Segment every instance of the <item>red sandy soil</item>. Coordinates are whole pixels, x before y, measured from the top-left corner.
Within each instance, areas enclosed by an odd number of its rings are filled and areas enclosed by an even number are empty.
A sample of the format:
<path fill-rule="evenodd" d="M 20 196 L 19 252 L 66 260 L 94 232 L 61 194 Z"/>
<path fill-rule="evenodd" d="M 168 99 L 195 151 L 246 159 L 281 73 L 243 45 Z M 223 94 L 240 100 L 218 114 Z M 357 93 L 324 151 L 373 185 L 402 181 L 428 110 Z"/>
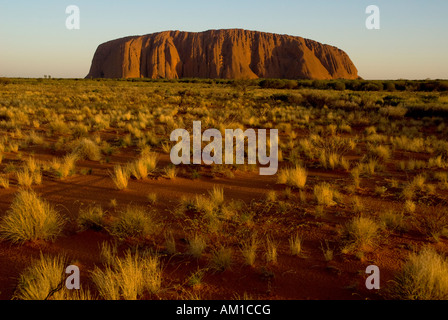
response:
<path fill-rule="evenodd" d="M 301 225 L 284 223 L 280 220 L 260 219 L 259 230 L 278 229 L 280 243 L 278 263 L 273 266 L 265 266 L 261 257 L 255 267 L 244 266 L 241 255 L 236 254 L 231 267 L 223 272 L 207 272 L 199 288 L 190 288 L 184 284 L 191 273 L 208 265 L 207 255 L 198 260 L 185 255 L 186 247 L 185 235 L 181 229 L 174 233 L 179 254 L 163 257 L 164 276 L 162 292 L 156 296 L 145 297 L 149 299 L 178 299 L 184 290 L 198 293 L 202 299 L 233 299 L 237 294 L 241 297 L 246 292 L 256 299 L 383 299 L 381 294 L 410 252 L 414 243 L 422 244 L 422 237 L 411 232 L 404 234 L 390 234 L 363 259 L 339 253 L 337 227 L 347 221 L 347 216 L 337 214 L 347 208 L 337 207 L 330 209 L 323 218 L 316 218 L 309 215 L 293 221 L 301 221 Z M 130 203 L 147 207 L 146 195 L 154 191 L 157 195 L 156 209 L 162 219 L 168 222 L 173 219 L 172 211 L 178 204 L 182 196 L 193 196 L 197 194 L 205 194 L 215 185 L 223 187 L 226 200 L 239 199 L 248 203 L 253 200 L 264 199 L 268 190 L 284 191 L 284 186 L 276 184 L 275 176 L 259 176 L 257 172 L 237 172 L 233 178 L 214 178 L 203 176 L 195 180 L 180 176 L 173 180 L 162 178 L 139 180 L 131 180 L 127 191 L 117 191 L 108 173 L 116 162 L 124 163 L 135 156 L 133 150 L 123 151 L 111 157 L 109 163 L 86 161 L 78 162 L 77 168 L 92 168 L 92 173 L 88 175 L 75 175 L 62 181 L 44 177 L 42 185 L 32 187 L 38 194 L 51 203 L 63 214 L 74 219 L 82 205 L 93 203 L 100 204 L 103 208 L 113 211 Z M 89 279 L 89 272 L 96 265 L 100 265 L 99 244 L 112 238 L 104 231 L 92 231 L 77 232 L 76 228 L 70 225 L 56 241 L 27 243 L 19 246 L 0 241 L 0 299 L 11 299 L 20 273 L 41 253 L 64 254 L 81 267 L 81 285 L 95 288 Z M 329 173 L 310 169 L 308 180 L 312 186 L 317 181 L 332 180 L 333 185 L 344 186 L 348 173 L 340 172 Z M 382 289 L 369 291 L 365 288 L 366 267 L 372 263 L 380 267 Z M 399 203 L 377 197 L 367 191 L 363 197 L 366 208 L 400 207 Z M 5 215 L 18 189 L 13 183 L 9 189 L 0 189 L 0 215 Z M 289 255 L 288 238 L 298 230 L 303 238 L 303 256 L 296 257 Z M 326 262 L 321 249 L 326 240 L 336 254 L 332 261 Z M 42 150 L 30 148 L 23 152 L 33 152 L 36 159 L 47 160 L 51 157 Z M 169 163 L 169 155 L 162 155 L 158 166 L 163 167 Z M 2 166 L 13 159 L 14 155 L 6 154 Z M 115 209 L 110 207 L 110 200 L 115 198 L 119 206 Z M 314 209 L 314 205 L 304 205 L 303 213 Z M 307 189 L 307 195 L 311 203 L 312 189 Z M 446 248 L 446 240 L 437 245 Z M 238 253 L 238 247 L 233 252 Z"/>

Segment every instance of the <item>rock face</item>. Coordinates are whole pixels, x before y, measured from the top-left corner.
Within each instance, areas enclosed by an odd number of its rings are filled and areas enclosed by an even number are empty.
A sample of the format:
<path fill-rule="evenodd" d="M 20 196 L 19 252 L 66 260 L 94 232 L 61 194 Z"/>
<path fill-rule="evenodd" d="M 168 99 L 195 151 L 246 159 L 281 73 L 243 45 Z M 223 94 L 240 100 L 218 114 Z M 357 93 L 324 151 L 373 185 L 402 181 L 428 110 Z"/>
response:
<path fill-rule="evenodd" d="M 110 41 L 100 45 L 97 49 L 87 78 L 180 78 L 214 78 L 237 79 L 272 78 L 301 79 L 358 79 L 357 69 L 345 52 L 335 47 L 299 37 L 235 29 L 225 30 L 211 30 L 199 33 L 191 32 L 168 31 L 141 36 L 133 36 Z"/>

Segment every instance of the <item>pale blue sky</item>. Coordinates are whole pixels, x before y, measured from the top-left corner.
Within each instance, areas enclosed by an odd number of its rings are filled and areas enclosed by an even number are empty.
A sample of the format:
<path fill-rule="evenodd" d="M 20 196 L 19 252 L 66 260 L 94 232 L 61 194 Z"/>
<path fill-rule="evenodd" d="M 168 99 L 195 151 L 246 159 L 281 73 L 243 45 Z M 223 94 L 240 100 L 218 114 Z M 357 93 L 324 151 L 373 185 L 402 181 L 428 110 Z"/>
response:
<path fill-rule="evenodd" d="M 98 45 L 109 40 L 130 35 L 140 35 L 167 30 L 198 31 L 225 28 L 239 28 L 299 36 L 336 46 L 348 53 L 358 69 L 360 76 L 366 79 L 405 79 L 448 78 L 448 0 L 307 0 L 237 0 L 164 0 L 41 0 L 37 1 L 19 0 L 0 0 L 0 77 L 42 77 L 49 74 L 55 77 L 83 77 L 87 75 L 94 52 Z M 366 30 L 366 7 L 372 3 L 381 9 L 381 30 Z M 68 5 L 76 5 L 80 8 L 81 30 L 69 30 L 64 26 L 67 15 L 64 11 Z"/>

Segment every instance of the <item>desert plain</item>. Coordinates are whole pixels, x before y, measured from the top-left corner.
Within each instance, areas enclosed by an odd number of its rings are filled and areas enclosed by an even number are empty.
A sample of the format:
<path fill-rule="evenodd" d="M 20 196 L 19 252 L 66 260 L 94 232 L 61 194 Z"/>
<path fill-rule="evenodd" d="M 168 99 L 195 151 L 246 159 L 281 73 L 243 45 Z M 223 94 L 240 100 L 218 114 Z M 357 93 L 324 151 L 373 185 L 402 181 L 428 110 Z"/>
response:
<path fill-rule="evenodd" d="M 263 300 L 448 299 L 447 261 L 448 195 L 448 85 L 445 81 L 283 80 L 229 80 L 185 79 L 179 80 L 109 79 L 4 79 L 0 80 L 0 299 L 146 299 L 150 300 L 243 299 Z M 170 133 L 177 128 L 191 129 L 194 121 L 202 121 L 202 129 L 279 129 L 279 170 L 274 176 L 260 176 L 258 165 L 172 165 Z M 80 271 L 80 290 L 67 290 L 65 267 L 76 265 Z M 380 289 L 366 289 L 366 267 L 376 265 L 380 271 Z"/>

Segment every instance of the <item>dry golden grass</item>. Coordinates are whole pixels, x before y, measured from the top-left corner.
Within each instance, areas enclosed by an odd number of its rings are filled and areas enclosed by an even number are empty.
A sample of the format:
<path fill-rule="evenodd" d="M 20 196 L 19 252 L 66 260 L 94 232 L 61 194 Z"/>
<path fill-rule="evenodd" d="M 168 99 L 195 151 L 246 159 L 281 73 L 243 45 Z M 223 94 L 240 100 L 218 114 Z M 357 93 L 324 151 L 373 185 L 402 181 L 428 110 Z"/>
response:
<path fill-rule="evenodd" d="M 223 204 L 224 202 L 224 189 L 216 186 L 214 186 L 212 190 L 209 190 L 209 194 L 211 202 L 216 206 L 219 206 Z"/>
<path fill-rule="evenodd" d="M 72 153 L 63 157 L 62 159 L 58 160 L 55 159 L 51 164 L 51 168 L 55 171 L 57 177 L 61 179 L 64 179 L 74 173 L 76 162 L 78 159 L 78 155 L 74 153 Z"/>
<path fill-rule="evenodd" d="M 10 185 L 10 183 L 9 176 L 5 175 L 0 175 L 0 187 L 2 187 L 4 189 L 8 189 Z"/>
<path fill-rule="evenodd" d="M 139 238 L 144 239 L 158 231 L 158 225 L 155 221 L 153 214 L 144 208 L 143 207 L 128 205 L 125 210 L 120 211 L 118 216 L 112 222 L 107 228 L 111 235 L 120 239 L 133 238 Z"/>
<path fill-rule="evenodd" d="M 375 245 L 379 235 L 380 225 L 374 220 L 367 217 L 359 216 L 350 220 L 345 226 L 343 232 L 343 237 L 345 241 L 345 245 L 343 249 L 344 253 L 358 252 L 362 252 L 371 249 Z"/>
<path fill-rule="evenodd" d="M 118 190 L 123 190 L 127 188 L 130 176 L 130 174 L 128 170 L 119 165 L 115 165 L 113 173 L 109 173 L 115 185 Z"/>
<path fill-rule="evenodd" d="M 325 206 L 331 206 L 335 204 L 334 197 L 334 193 L 335 193 L 333 188 L 330 184 L 326 183 L 320 183 L 322 184 L 315 185 L 313 190 L 314 194 L 314 196 L 318 204 L 318 205 Z"/>
<path fill-rule="evenodd" d="M 101 151 L 99 147 L 95 142 L 90 139 L 86 138 L 83 138 L 78 141 L 75 141 L 73 149 L 73 153 L 77 155 L 79 159 L 88 159 L 94 161 L 99 161 L 101 158 Z"/>
<path fill-rule="evenodd" d="M 302 252 L 302 238 L 297 234 L 290 237 L 289 242 L 290 251 L 292 255 L 297 256 L 301 254 Z"/>
<path fill-rule="evenodd" d="M 22 169 L 16 172 L 17 181 L 17 184 L 21 187 L 26 188 L 30 188 L 34 182 L 33 173 L 31 172 L 27 169 Z"/>
<path fill-rule="evenodd" d="M 173 180 L 177 177 L 178 169 L 174 166 L 170 166 L 172 165 L 165 167 L 163 171 L 164 173 L 164 175 L 163 176 L 168 179 Z"/>
<path fill-rule="evenodd" d="M 47 202 L 39 197 L 32 191 L 22 190 L 17 194 L 12 203 L 10 208 L 0 222 L 0 238 L 15 243 L 21 243 L 40 239 L 43 240 L 54 240 L 62 231 L 64 220 L 60 214 Z"/>
<path fill-rule="evenodd" d="M 266 262 L 269 264 L 275 264 L 277 263 L 278 255 L 278 242 L 276 241 L 271 237 L 267 237 L 266 240 L 266 249 L 265 254 Z"/>
<path fill-rule="evenodd" d="M 156 169 L 158 161 L 158 154 L 144 151 L 138 159 L 133 162 L 129 164 L 127 168 L 131 176 L 132 176 L 139 180 L 145 178 Z"/>
<path fill-rule="evenodd" d="M 389 210 L 382 212 L 379 214 L 379 218 L 380 222 L 386 229 L 393 230 L 400 232 L 406 232 L 409 228 L 407 218 L 402 212 L 395 212 L 392 210 Z"/>
<path fill-rule="evenodd" d="M 203 235 L 199 234 L 194 234 L 188 241 L 188 253 L 194 257 L 195 258 L 200 258 L 202 254 L 207 246 L 206 239 Z"/>
<path fill-rule="evenodd" d="M 101 297 L 106 300 L 136 300 L 141 298 L 146 293 L 152 294 L 156 293 L 160 290 L 162 282 L 162 272 L 160 260 L 157 256 L 151 255 L 142 256 L 137 252 L 133 254 L 128 250 L 123 258 L 115 256 L 112 263 L 106 266 L 105 270 L 95 267 L 91 274 L 92 279 L 96 286 Z"/>
<path fill-rule="evenodd" d="M 426 247 L 419 252 L 411 254 L 394 280 L 393 285 L 387 292 L 391 298 L 402 300 L 448 300 L 448 263 L 447 259 L 430 248 Z"/>
<path fill-rule="evenodd" d="M 257 250 L 259 245 L 258 240 L 254 237 L 253 237 L 248 241 L 244 242 L 242 245 L 241 252 L 243 256 L 245 265 L 254 266 L 257 254 Z"/>
<path fill-rule="evenodd" d="M 50 293 L 57 288 L 61 283 L 65 283 L 65 277 L 66 259 L 62 256 L 51 257 L 46 255 L 41 254 L 40 259 L 36 261 L 22 272 L 19 277 L 17 287 L 14 293 L 14 298 L 20 300 L 44 300 L 50 297 Z M 66 295 L 65 286 L 62 286 L 62 290 L 56 291 L 52 294 L 51 299 L 58 300 L 62 300 Z"/>
<path fill-rule="evenodd" d="M 104 217 L 105 213 L 102 208 L 98 205 L 92 205 L 85 208 L 80 208 L 77 220 L 78 228 L 82 231 L 89 229 L 99 230 L 103 229 L 104 225 Z"/>
<path fill-rule="evenodd" d="M 275 202 L 277 199 L 277 195 L 276 191 L 272 190 L 269 190 L 266 195 L 266 201 L 271 202 Z"/>
<path fill-rule="evenodd" d="M 204 270 L 226 270 L 232 263 L 232 272 L 258 272 L 256 267 L 284 276 L 303 252 L 303 239 L 296 232 L 309 231 L 319 239 L 309 242 L 312 259 L 340 262 L 336 249 L 371 260 L 384 262 L 386 268 L 397 262 L 382 258 L 383 250 L 370 251 L 384 240 L 386 254 L 397 253 L 396 260 L 401 259 L 406 249 L 431 241 L 431 247 L 445 247 L 448 227 L 445 201 L 448 188 L 448 160 L 447 123 L 445 117 L 431 116 L 432 108 L 444 115 L 448 100 L 439 92 L 420 94 L 405 92 L 328 91 L 302 88 L 296 90 L 256 88 L 256 79 L 243 90 L 215 81 L 196 84 L 184 82 L 124 81 L 109 82 L 119 90 L 113 90 L 103 81 L 55 81 L 39 94 L 32 93 L 40 88 L 37 82 L 17 79 L 0 90 L 0 190 L 6 202 L 16 189 L 48 191 L 48 200 L 65 203 L 63 212 L 72 218 L 69 230 L 104 229 L 100 232 L 85 232 L 87 236 L 110 237 L 100 248 L 100 262 L 92 274 L 96 287 L 90 287 L 103 299 L 145 299 L 157 292 L 157 298 L 206 297 L 208 292 L 190 293 L 202 289 Z M 167 142 L 171 130 L 176 127 L 190 129 L 191 121 L 201 120 L 204 128 L 217 128 L 223 133 L 226 128 L 274 128 L 280 130 L 279 173 L 270 180 L 257 177 L 258 165 L 195 166 L 193 170 L 184 166 L 165 165 L 172 143 Z M 57 219 L 44 218 L 46 206 L 39 202 L 21 200 L 20 204 L 6 212 L 0 222 L 0 235 L 6 242 L 21 243 L 34 239 L 53 240 L 61 234 L 62 226 Z M 161 290 L 160 275 L 153 277 L 150 284 L 143 284 L 144 259 L 155 256 L 132 247 L 132 254 L 119 255 L 118 248 L 134 243 L 163 249 L 171 264 L 179 257 L 187 263 L 210 263 L 187 282 L 190 288 L 177 283 L 167 291 Z M 413 287 L 423 287 L 419 292 L 409 290 L 410 282 L 402 282 L 399 298 L 443 297 L 435 283 L 444 283 L 440 275 L 430 281 L 427 275 L 414 277 Z M 88 190 L 87 181 L 112 193 L 111 198 L 90 196 L 72 200 L 71 187 L 59 194 L 50 192 L 59 186 L 74 186 L 73 190 Z M 183 197 L 179 187 L 189 183 L 187 177 L 193 178 L 188 197 L 178 208 L 171 208 L 171 190 Z M 425 253 L 426 265 L 420 260 L 420 273 L 437 274 L 443 263 Z M 88 290 L 75 295 L 63 294 L 53 299 L 92 299 Z M 182 244 L 181 231 L 190 236 L 185 256 L 177 246 Z M 327 232 L 336 222 L 342 226 L 342 237 Z M 108 182 L 93 178 L 104 174 L 109 167 L 113 169 Z M 426 95 L 435 96 L 434 103 L 420 110 Z M 254 234 L 271 235 L 261 247 Z M 209 179 L 216 184 L 210 191 L 203 188 L 202 182 Z M 237 261 L 252 268 L 233 268 Z M 77 173 L 92 173 L 89 177 L 80 175 L 67 179 Z M 95 203 L 108 206 L 108 214 Z M 240 250 L 235 256 L 230 249 L 238 246 Z M 129 209 L 134 203 L 144 207 Z M 158 153 L 163 153 L 160 167 Z M 399 106 L 388 106 L 391 100 Z M 161 228 L 156 221 L 166 223 Z M 291 256 L 279 256 L 280 251 Z M 291 274 L 291 279 L 301 275 Z"/>
<path fill-rule="evenodd" d="M 281 169 L 278 174 L 277 181 L 277 182 L 281 184 L 285 184 L 291 187 L 296 188 L 303 189 L 305 186 L 307 178 L 307 172 L 305 168 L 298 166 L 294 167 L 296 168 L 289 168 Z"/>
<path fill-rule="evenodd" d="M 232 258 L 233 252 L 231 248 L 225 247 L 221 247 L 218 249 L 213 250 L 211 259 L 210 263 L 210 267 L 215 270 L 218 271 L 223 271 L 227 269 L 231 266 L 232 262 Z"/>

